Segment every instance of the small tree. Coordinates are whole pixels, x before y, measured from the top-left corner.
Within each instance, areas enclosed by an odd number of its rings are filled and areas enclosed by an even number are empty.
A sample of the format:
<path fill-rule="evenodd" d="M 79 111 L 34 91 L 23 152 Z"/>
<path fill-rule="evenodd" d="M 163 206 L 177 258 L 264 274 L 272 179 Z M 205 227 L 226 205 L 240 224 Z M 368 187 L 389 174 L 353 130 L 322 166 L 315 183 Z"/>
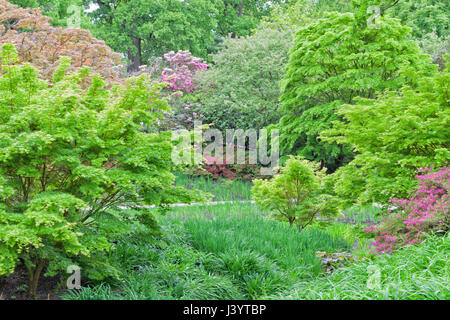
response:
<path fill-rule="evenodd" d="M 325 174 L 323 170 L 319 170 L 319 165 L 315 163 L 296 157 L 291 156 L 287 161 L 285 167 L 281 168 L 281 172 L 270 180 L 254 180 L 254 186 L 252 190 L 252 196 L 256 203 L 259 207 L 273 211 L 276 217 L 289 221 L 290 226 L 297 224 L 300 230 L 314 222 L 318 217 L 322 218 L 336 216 L 338 212 L 336 200 L 331 196 L 324 193 L 324 182 L 323 178 Z"/>
<path fill-rule="evenodd" d="M 18 263 L 22 262 L 29 274 L 28 294 L 34 297 L 40 276 L 43 271 L 48 275 L 54 275 L 59 271 L 64 270 L 82 256 L 89 257 L 99 252 L 113 249 L 111 237 L 121 233 L 138 232 L 152 233 L 154 222 L 153 215 L 142 207 L 151 204 L 162 206 L 175 202 L 199 198 L 193 192 L 174 187 L 171 138 L 169 133 L 149 134 L 142 131 L 143 124 L 152 128 L 163 110 L 167 110 L 167 104 L 158 94 L 160 87 L 153 87 L 145 75 L 129 79 L 126 86 L 120 85 L 107 90 L 107 83 L 97 75 L 91 76 L 89 69 L 83 69 L 74 73 L 67 73 L 70 63 L 68 59 L 63 59 L 55 73 L 51 84 L 38 78 L 38 71 L 29 65 L 17 65 L 17 53 L 11 44 L 6 44 L 0 54 L 0 275 L 12 273 Z M 126 210 L 110 211 L 124 205 L 136 208 L 133 214 Z M 100 273 L 104 275 L 108 269 L 104 264 L 96 264 L 101 266 Z"/>
<path fill-rule="evenodd" d="M 51 18 L 43 15 L 39 9 L 22 9 L 4 0 L 0 0 L 0 45 L 12 42 L 18 52 L 18 63 L 29 63 L 39 69 L 41 78 L 51 79 L 55 70 L 58 66 L 60 57 L 66 56 L 71 58 L 70 71 L 76 71 L 83 67 L 89 66 L 93 71 L 100 74 L 108 80 L 113 81 L 119 80 L 118 71 L 113 68 L 120 62 L 120 55 L 114 52 L 101 40 L 94 38 L 88 30 L 77 28 L 68 28 L 54 27 L 50 25 Z"/>

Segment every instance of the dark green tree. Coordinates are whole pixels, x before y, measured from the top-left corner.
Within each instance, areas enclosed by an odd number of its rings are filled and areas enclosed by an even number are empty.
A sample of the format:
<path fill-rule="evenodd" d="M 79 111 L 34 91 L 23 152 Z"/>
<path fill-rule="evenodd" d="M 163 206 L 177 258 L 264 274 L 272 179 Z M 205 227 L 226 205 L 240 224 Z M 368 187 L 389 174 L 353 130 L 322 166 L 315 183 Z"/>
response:
<path fill-rule="evenodd" d="M 136 71 L 140 65 L 146 64 L 151 56 L 160 56 L 167 51 L 189 50 L 194 56 L 207 57 L 207 47 L 213 44 L 215 36 L 213 31 L 217 25 L 217 17 L 219 13 L 219 9 L 222 4 L 220 0 L 195 0 L 187 1 L 169 0 L 165 1 L 149 0 L 132 0 L 118 1 L 97 0 L 93 2 L 99 7 L 90 14 L 93 22 L 92 30 L 95 36 L 105 40 L 114 50 L 126 54 L 129 60 L 128 71 Z"/>

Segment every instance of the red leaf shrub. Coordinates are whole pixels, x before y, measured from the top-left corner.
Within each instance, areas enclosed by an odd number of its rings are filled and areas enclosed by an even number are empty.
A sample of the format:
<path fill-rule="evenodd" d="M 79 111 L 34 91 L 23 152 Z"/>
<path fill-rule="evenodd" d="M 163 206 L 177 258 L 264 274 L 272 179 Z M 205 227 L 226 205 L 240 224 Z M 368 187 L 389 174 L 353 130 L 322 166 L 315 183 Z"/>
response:
<path fill-rule="evenodd" d="M 120 54 L 114 52 L 101 40 L 94 38 L 88 30 L 76 28 L 68 28 L 54 27 L 50 25 L 51 18 L 43 15 L 39 9 L 19 8 L 4 0 L 0 0 L 0 45 L 8 43 L 13 44 L 18 52 L 20 63 L 28 62 L 39 70 L 42 78 L 51 79 L 55 70 L 59 65 L 61 55 L 71 57 L 71 64 L 69 68 L 69 73 L 84 67 L 90 67 L 94 73 L 98 73 L 105 77 L 109 82 L 119 81 L 118 71 L 115 67 L 120 63 Z"/>

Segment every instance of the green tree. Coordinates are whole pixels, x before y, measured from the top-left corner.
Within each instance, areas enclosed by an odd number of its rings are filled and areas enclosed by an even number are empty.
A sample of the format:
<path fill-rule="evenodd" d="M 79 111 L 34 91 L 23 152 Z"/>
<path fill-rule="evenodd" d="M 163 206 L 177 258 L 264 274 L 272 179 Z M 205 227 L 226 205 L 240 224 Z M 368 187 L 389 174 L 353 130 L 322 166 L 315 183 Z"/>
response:
<path fill-rule="evenodd" d="M 323 17 L 326 12 L 344 12 L 351 11 L 352 5 L 352 0 L 342 0 L 338 1 L 332 0 L 317 0 L 313 1 L 309 0 L 298 0 L 285 3 L 284 5 L 280 5 L 274 8 L 269 16 L 263 17 L 261 26 L 267 28 L 267 27 L 280 30 L 296 31 L 300 28 L 313 21 Z"/>
<path fill-rule="evenodd" d="M 351 160 L 352 153 L 349 148 L 340 144 L 323 142 L 318 136 L 322 131 L 331 127 L 331 123 L 340 118 L 334 111 L 342 104 L 352 104 L 357 96 L 373 99 L 385 89 L 396 89 L 407 81 L 413 81 L 411 77 L 402 76 L 399 71 L 403 68 L 411 68 L 417 71 L 431 72 L 430 57 L 421 53 L 417 45 L 412 41 L 408 40 L 409 28 L 402 26 L 398 20 L 381 16 L 378 26 L 360 28 L 353 13 L 332 13 L 302 28 L 297 33 L 294 47 L 291 51 L 290 58 L 281 87 L 282 94 L 280 112 L 282 117 L 278 125 L 281 131 L 281 151 L 285 154 L 299 154 L 310 160 L 320 161 L 322 165 L 333 171 Z"/>
<path fill-rule="evenodd" d="M 96 37 L 103 39 L 116 51 L 126 54 L 129 60 L 129 71 L 137 71 L 139 66 L 147 63 L 150 57 L 161 56 L 168 51 L 188 50 L 195 56 L 206 58 L 207 54 L 207 48 L 214 43 L 215 36 L 213 31 L 216 27 L 218 11 L 222 3 L 218 0 L 195 0 L 187 1 L 169 0 L 165 1 L 151 0 L 127 0 L 123 1 L 113 0 L 109 1 L 99 0 L 93 2 L 100 7 L 90 14 L 94 24 L 91 29 Z"/>
<path fill-rule="evenodd" d="M 450 2 L 447 0 L 402 0 L 387 13 L 391 16 L 401 19 L 403 24 L 410 26 L 412 29 L 412 36 L 417 39 L 421 39 L 426 35 L 430 33 L 435 32 L 438 37 L 442 37 L 444 38 L 450 35 Z"/>
<path fill-rule="evenodd" d="M 195 194 L 173 186 L 174 177 L 171 171 L 174 167 L 171 161 L 171 138 L 169 133 L 149 134 L 143 132 L 142 123 L 152 128 L 167 105 L 156 92 L 161 88 L 152 86 L 146 75 L 129 79 L 126 86 L 118 86 L 108 89 L 107 83 L 97 75 L 91 76 L 89 69 L 85 68 L 74 73 L 67 73 L 70 63 L 67 58 L 63 58 L 50 83 L 38 78 L 38 71 L 29 65 L 16 65 L 17 53 L 11 44 L 5 44 L 0 55 L 0 274 L 10 274 L 19 261 L 27 268 L 29 277 L 28 293 L 34 296 L 42 271 L 51 276 L 65 269 L 81 256 L 91 257 L 98 252 L 113 249 L 110 237 L 119 233 L 137 232 L 152 233 L 154 225 L 153 217 L 142 205 L 154 204 L 160 207 L 181 200 L 189 201 L 191 197 L 198 198 Z M 133 214 L 126 210 L 110 211 L 122 205 L 137 208 Z M 108 269 L 104 264 L 99 273 L 106 274 Z"/>
<path fill-rule="evenodd" d="M 291 156 L 287 161 L 285 167 L 282 167 L 280 173 L 276 175 L 270 180 L 253 180 L 254 186 L 252 189 L 252 197 L 258 206 L 272 211 L 276 217 L 289 222 L 290 226 L 296 224 L 301 231 L 320 217 L 324 218 L 338 215 L 337 203 L 333 197 L 325 192 L 325 188 L 324 180 L 325 172 L 319 168 L 319 164 Z"/>
<path fill-rule="evenodd" d="M 258 129 L 270 124 L 275 123 L 279 120 L 277 113 L 279 94 L 279 81 L 282 76 L 287 61 L 288 53 L 292 43 L 292 35 L 286 32 L 267 29 L 257 31 L 253 36 L 236 39 L 229 37 L 224 41 L 222 50 L 212 56 L 213 64 L 205 72 L 200 72 L 196 78 L 199 90 L 204 91 L 199 97 L 199 105 L 194 111 L 205 116 L 204 122 L 215 123 L 215 127 L 221 130 L 230 129 Z"/>
<path fill-rule="evenodd" d="M 8 0 L 10 3 L 15 4 L 23 8 L 40 8 L 44 14 L 52 18 L 52 25 L 57 26 L 67 26 L 70 17 L 78 18 L 74 15 L 79 15 L 81 24 L 85 28 L 89 26 L 89 22 L 84 15 L 83 10 L 84 9 L 82 0 Z M 80 11 L 78 11 L 72 9 L 78 7 Z"/>
<path fill-rule="evenodd" d="M 247 36 L 251 34 L 252 30 L 256 28 L 263 17 L 268 16 L 275 6 L 276 6 L 285 2 L 281 0 L 274 0 L 270 1 L 266 0 L 222 0 L 223 6 L 222 6 L 218 16 L 218 34 L 226 38 L 230 33 L 232 38 L 243 36 Z"/>
<path fill-rule="evenodd" d="M 450 75 L 448 67 L 444 72 L 420 79 L 420 85 L 416 88 L 406 85 L 399 91 L 388 91 L 377 100 L 360 98 L 355 105 L 344 105 L 340 107 L 338 112 L 344 120 L 335 122 L 332 128 L 323 133 L 323 137 L 328 141 L 351 145 L 356 153 L 355 159 L 346 166 L 339 169 L 332 177 L 335 182 L 335 190 L 338 195 L 346 199 L 363 203 L 384 202 L 391 198 L 406 198 L 417 182 L 414 178 L 418 169 L 431 166 L 443 166 L 450 158 Z"/>

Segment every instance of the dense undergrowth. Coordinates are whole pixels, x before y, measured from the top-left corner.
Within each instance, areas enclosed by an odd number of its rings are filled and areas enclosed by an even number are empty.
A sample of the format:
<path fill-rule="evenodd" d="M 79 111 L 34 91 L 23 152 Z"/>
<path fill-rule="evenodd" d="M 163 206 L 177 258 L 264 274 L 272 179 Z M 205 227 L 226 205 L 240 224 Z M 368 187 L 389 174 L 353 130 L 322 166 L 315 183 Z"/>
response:
<path fill-rule="evenodd" d="M 448 257 L 450 250 L 449 237 L 431 237 L 420 246 L 411 246 L 392 254 L 369 255 L 371 239 L 366 237 L 361 226 L 337 223 L 321 229 L 313 226 L 300 233 L 286 223 L 268 219 L 268 213 L 260 211 L 252 204 L 239 203 L 210 206 L 200 206 L 173 208 L 171 212 L 159 219 L 163 235 L 152 239 L 130 235 L 117 238 L 117 248 L 108 258 L 122 273 L 122 281 L 112 281 L 99 284 L 89 283 L 82 290 L 66 294 L 63 299 L 221 299 L 448 299 L 449 267 Z M 316 255 L 316 251 L 333 252 L 351 251 L 364 259 L 348 263 L 330 275 L 324 272 Z M 357 220 L 371 213 L 367 208 L 358 212 L 354 209 L 346 214 Z M 378 270 L 380 274 L 379 286 L 370 287 L 367 280 L 376 279 Z"/>
<path fill-rule="evenodd" d="M 314 256 L 317 250 L 329 251 L 350 249 L 351 244 L 343 239 L 336 238 L 317 228 L 311 228 L 301 233 L 285 224 L 264 218 L 264 213 L 259 211 L 251 204 L 225 204 L 212 208 L 204 207 L 174 208 L 172 212 L 160 219 L 164 236 L 159 239 L 148 239 L 131 236 L 118 239 L 117 249 L 110 257 L 122 272 L 124 281 L 119 285 L 113 282 L 83 289 L 65 296 L 68 299 L 257 299 L 270 294 L 280 293 L 292 287 L 300 280 L 318 276 L 321 272 L 320 261 Z"/>

